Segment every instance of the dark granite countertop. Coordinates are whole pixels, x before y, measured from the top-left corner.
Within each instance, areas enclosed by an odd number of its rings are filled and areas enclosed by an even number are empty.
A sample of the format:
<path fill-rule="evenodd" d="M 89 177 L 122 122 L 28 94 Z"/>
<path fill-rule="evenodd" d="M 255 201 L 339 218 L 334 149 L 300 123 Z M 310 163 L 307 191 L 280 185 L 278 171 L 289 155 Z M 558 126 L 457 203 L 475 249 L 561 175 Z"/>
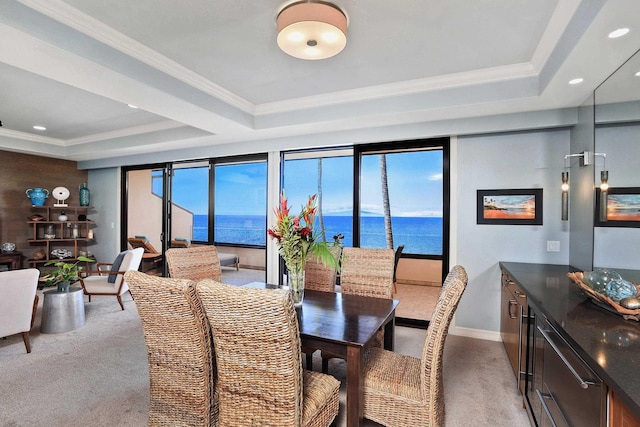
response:
<path fill-rule="evenodd" d="M 545 316 L 583 359 L 603 380 L 639 419 L 640 417 L 640 322 L 627 320 L 594 304 L 584 296 L 565 274 L 578 270 L 568 265 L 536 264 L 505 262 L 500 262 L 500 266 L 506 271 L 528 296 L 528 303 Z M 638 272 L 634 271 L 616 269 L 625 279 L 636 281 Z"/>

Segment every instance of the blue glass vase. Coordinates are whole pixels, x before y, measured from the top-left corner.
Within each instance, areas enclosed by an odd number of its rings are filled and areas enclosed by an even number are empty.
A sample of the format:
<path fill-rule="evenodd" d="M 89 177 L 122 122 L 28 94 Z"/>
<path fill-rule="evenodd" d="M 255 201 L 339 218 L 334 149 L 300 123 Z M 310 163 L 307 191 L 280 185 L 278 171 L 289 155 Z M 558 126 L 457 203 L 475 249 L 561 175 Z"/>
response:
<path fill-rule="evenodd" d="M 89 206 L 90 204 L 90 191 L 87 187 L 87 183 L 82 183 L 82 184 L 79 189 L 79 194 L 80 206 Z"/>

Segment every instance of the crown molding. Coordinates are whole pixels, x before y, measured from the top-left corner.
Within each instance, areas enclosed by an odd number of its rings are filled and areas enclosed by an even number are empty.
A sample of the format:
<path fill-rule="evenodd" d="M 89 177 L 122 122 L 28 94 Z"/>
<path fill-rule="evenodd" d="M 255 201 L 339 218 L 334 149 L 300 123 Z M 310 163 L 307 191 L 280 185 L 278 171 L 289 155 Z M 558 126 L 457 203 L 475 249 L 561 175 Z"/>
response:
<path fill-rule="evenodd" d="M 256 116 L 287 112 L 296 110 L 330 106 L 352 102 L 365 101 L 426 92 L 483 84 L 489 84 L 493 82 L 526 78 L 537 76 L 535 68 L 531 63 L 522 63 L 504 66 L 451 74 L 421 79 L 411 80 L 344 91 L 261 104 L 256 106 Z"/>
<path fill-rule="evenodd" d="M 113 131 L 90 135 L 83 137 L 71 139 L 65 141 L 65 146 L 71 146 L 83 144 L 105 140 L 131 136 L 182 127 L 186 126 L 185 124 L 173 121 L 168 120 L 160 122 Z"/>
<path fill-rule="evenodd" d="M 65 141 L 60 139 L 43 136 L 29 133 L 23 132 L 2 128 L 0 128 L 0 137 L 6 137 L 16 139 L 29 141 L 34 142 L 41 143 L 63 147 L 65 146 Z"/>
<path fill-rule="evenodd" d="M 540 72 L 548 60 L 574 15 L 582 0 L 563 0 L 558 3 L 554 11 L 535 51 L 532 57 L 531 62 L 536 72 Z"/>
<path fill-rule="evenodd" d="M 24 5 L 45 15 L 121 52 L 179 80 L 201 91 L 219 99 L 238 109 L 247 113 L 254 114 L 254 104 L 218 85 L 139 42 L 130 38 L 90 16 L 69 5 L 61 0 L 17 0 Z"/>

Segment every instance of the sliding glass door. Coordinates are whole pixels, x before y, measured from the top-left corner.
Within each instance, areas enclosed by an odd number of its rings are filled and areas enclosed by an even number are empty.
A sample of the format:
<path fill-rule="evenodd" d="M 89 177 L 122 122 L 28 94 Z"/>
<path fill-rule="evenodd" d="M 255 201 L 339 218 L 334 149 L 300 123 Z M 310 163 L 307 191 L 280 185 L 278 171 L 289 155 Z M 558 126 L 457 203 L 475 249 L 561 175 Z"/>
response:
<path fill-rule="evenodd" d="M 121 239 L 123 250 L 130 246 L 136 246 L 144 243 L 145 253 L 140 269 L 148 273 L 165 274 L 163 255 L 166 248 L 166 239 L 168 227 L 167 217 L 167 202 L 168 198 L 164 196 L 167 186 L 168 169 L 164 164 L 148 168 L 127 168 L 124 172 L 123 187 L 125 196 L 123 205 L 123 227 Z"/>
<path fill-rule="evenodd" d="M 267 155 L 246 156 L 123 168 L 123 191 L 125 195 L 122 213 L 124 226 L 121 235 L 123 249 L 137 242 L 130 239 L 143 239 L 157 257 L 146 254 L 142 266 L 143 271 L 166 275 L 167 271 L 163 259 L 164 252 L 170 247 L 194 244 L 216 245 L 220 254 L 240 262 L 232 264 L 238 276 L 241 272 L 238 266 L 243 265 L 252 271 L 245 274 L 247 281 L 265 280 L 266 266 Z"/>

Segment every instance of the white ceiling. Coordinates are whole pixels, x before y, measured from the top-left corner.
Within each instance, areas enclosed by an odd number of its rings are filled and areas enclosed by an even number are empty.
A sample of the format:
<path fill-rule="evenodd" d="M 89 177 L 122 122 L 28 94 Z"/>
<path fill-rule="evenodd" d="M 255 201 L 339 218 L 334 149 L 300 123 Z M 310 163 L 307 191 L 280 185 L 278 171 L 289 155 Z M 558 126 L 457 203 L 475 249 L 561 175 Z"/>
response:
<path fill-rule="evenodd" d="M 334 129 L 352 130 L 387 125 L 573 107 L 583 102 L 592 90 L 640 47 L 640 1 L 636 0 L 369 0 L 334 0 L 349 15 L 348 46 L 337 56 L 323 61 L 303 61 L 286 55 L 277 48 L 275 18 L 283 3 L 278 0 L 182 0 L 0 0 L 0 148 L 79 160 L 89 160 L 148 152 L 326 132 Z M 631 28 L 629 35 L 612 41 L 606 37 L 609 31 L 625 26 Z M 586 79 L 581 85 L 569 86 L 567 81 L 578 76 Z M 47 131 L 35 131 L 33 125 L 46 126 Z"/>

